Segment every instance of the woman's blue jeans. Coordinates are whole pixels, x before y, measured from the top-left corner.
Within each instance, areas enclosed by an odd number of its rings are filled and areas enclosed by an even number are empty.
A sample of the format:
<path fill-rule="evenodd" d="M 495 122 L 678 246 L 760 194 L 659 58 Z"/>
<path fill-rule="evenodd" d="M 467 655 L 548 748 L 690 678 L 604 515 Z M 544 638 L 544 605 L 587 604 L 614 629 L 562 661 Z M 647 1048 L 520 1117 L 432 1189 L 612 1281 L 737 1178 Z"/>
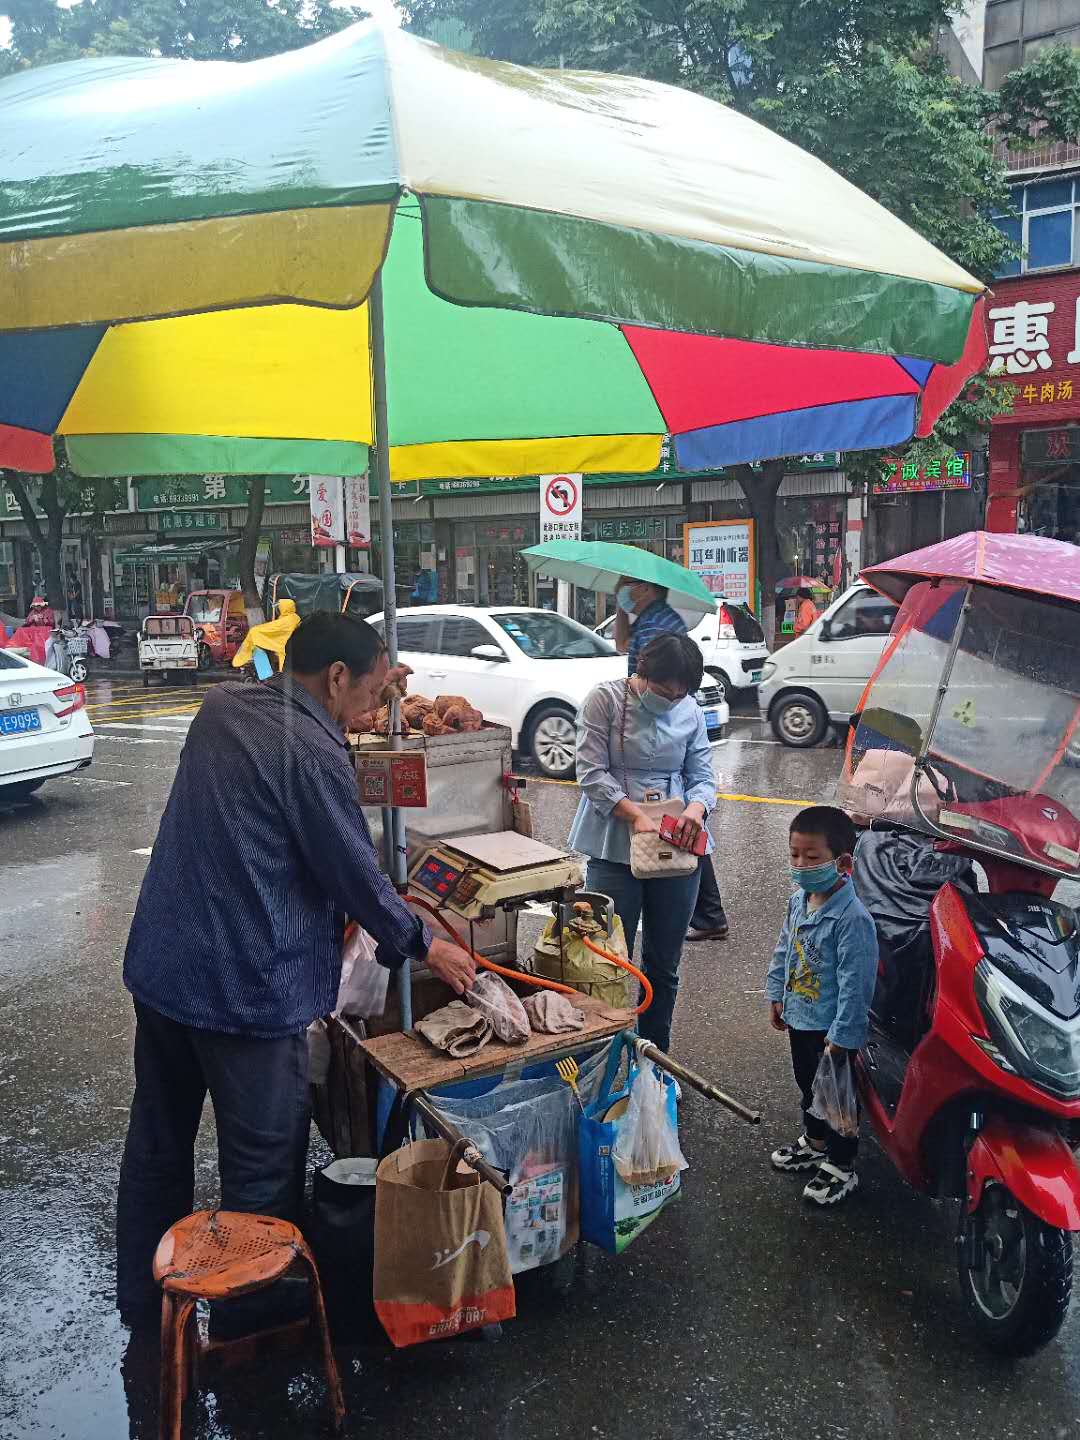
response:
<path fill-rule="evenodd" d="M 628 952 L 632 958 L 639 922 L 642 930 L 642 952 L 641 967 L 654 988 L 654 1003 L 639 1018 L 639 1033 L 665 1052 L 669 1048 L 671 1024 L 678 988 L 681 953 L 696 902 L 699 883 L 699 869 L 688 875 L 642 880 L 635 878 L 628 864 L 593 858 L 588 863 L 586 884 L 589 890 L 610 896 L 624 929 Z"/>

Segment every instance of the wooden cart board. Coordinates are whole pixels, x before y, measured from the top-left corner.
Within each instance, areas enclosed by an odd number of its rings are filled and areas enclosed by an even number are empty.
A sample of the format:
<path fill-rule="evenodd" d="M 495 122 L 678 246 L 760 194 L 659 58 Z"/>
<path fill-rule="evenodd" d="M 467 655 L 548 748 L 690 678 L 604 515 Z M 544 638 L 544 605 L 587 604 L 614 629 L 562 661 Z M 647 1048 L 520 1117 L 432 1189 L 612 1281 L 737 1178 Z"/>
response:
<path fill-rule="evenodd" d="M 455 1058 L 438 1051 L 425 1040 L 415 1034 L 397 1032 L 361 1041 L 361 1048 L 380 1073 L 403 1092 L 433 1089 L 467 1079 L 479 1078 L 540 1061 L 547 1055 L 566 1051 L 616 1034 L 635 1025 L 632 1011 L 612 1007 L 586 994 L 574 994 L 571 1002 L 585 1013 L 586 1023 L 582 1030 L 553 1035 L 533 1033 L 524 1044 L 509 1045 L 493 1040 L 474 1056 Z"/>

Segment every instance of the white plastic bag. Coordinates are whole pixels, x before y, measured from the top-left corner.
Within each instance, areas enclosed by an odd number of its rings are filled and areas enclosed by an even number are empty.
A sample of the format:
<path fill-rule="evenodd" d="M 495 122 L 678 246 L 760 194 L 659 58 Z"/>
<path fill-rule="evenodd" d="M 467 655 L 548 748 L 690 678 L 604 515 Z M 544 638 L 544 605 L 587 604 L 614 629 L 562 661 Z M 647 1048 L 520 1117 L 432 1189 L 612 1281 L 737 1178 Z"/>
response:
<path fill-rule="evenodd" d="M 377 962 L 375 941 L 363 928 L 357 925 L 347 939 L 343 947 L 341 976 L 335 1014 L 359 1016 L 365 1018 L 382 1015 L 385 1010 L 389 979 L 389 970 Z"/>
<path fill-rule="evenodd" d="M 810 1113 L 827 1124 L 835 1134 L 849 1138 L 855 1138 L 859 1132 L 859 1112 L 852 1065 L 850 1059 L 846 1054 L 839 1059 L 826 1047 L 816 1072 Z"/>
<path fill-rule="evenodd" d="M 616 1138 L 612 1151 L 612 1160 L 619 1176 L 627 1186 L 652 1186 L 665 1184 L 689 1166 L 679 1144 L 675 1115 L 674 1085 L 663 1079 L 652 1061 L 639 1056 L 626 1111 L 618 1120 Z"/>
<path fill-rule="evenodd" d="M 504 1043 L 515 1044 L 523 1043 L 529 1039 L 531 1028 L 523 1003 L 502 978 L 493 972 L 488 971 L 480 974 L 471 990 L 464 994 L 465 1003 L 484 1016 L 492 1025 L 496 1038 Z"/>

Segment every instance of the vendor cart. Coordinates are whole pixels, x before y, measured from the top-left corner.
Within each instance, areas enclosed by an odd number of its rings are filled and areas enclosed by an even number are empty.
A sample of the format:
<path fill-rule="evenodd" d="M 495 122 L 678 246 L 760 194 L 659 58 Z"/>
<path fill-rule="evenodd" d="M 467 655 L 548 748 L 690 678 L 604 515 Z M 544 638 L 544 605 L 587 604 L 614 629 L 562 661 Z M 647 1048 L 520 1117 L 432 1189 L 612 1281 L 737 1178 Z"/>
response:
<path fill-rule="evenodd" d="M 460 1149 L 464 1160 L 504 1195 L 508 1250 L 515 1273 L 562 1259 L 578 1240 L 577 1100 L 559 1077 L 557 1065 L 570 1058 L 578 1068 L 580 1105 L 594 1100 L 617 1037 L 633 1034 L 635 1022 L 629 983 L 622 986 L 621 1005 L 604 996 L 575 991 L 573 1002 L 584 1014 L 583 1028 L 570 1034 L 534 1034 L 515 1046 L 493 1041 L 474 1055 L 458 1058 L 437 1052 L 411 1025 L 454 998 L 448 988 L 420 965 L 407 972 L 379 1015 L 336 1014 L 324 1023 L 330 1059 L 323 1080 L 313 1088 L 315 1121 L 337 1157 L 383 1156 L 409 1136 L 441 1137 Z M 425 915 L 433 930 L 445 929 L 482 960 L 498 964 L 520 995 L 544 982 L 531 955 L 519 953 L 521 913 L 552 916 L 556 955 L 567 925 L 587 908 L 596 933 L 608 944 L 613 915 L 609 898 L 585 892 L 582 859 L 533 840 L 525 780 L 511 772 L 510 731 L 490 724 L 477 733 L 440 736 L 410 735 L 394 753 L 380 735 L 353 736 L 352 747 L 362 797 L 370 806 L 395 797 L 394 766 L 401 768 L 428 803 L 404 806 L 408 903 Z M 752 1124 L 759 1115 L 649 1045 L 639 1053 Z M 367 812 L 390 865 L 390 817 L 377 807 Z"/>

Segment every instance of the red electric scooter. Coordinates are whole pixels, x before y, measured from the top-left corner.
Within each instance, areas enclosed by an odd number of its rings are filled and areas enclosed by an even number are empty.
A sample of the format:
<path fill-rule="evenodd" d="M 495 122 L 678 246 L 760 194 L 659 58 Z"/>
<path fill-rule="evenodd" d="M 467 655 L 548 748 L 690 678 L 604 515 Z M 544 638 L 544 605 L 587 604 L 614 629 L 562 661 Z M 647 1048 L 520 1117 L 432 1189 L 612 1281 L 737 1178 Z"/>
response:
<path fill-rule="evenodd" d="M 882 953 L 869 1037 L 858 1064 L 861 1099 L 882 1148 L 915 1189 L 961 1200 L 956 1263 L 965 1301 L 980 1338 L 1001 1353 L 1029 1355 L 1053 1338 L 1067 1314 L 1072 1289 L 1072 1232 L 1080 1230 L 1080 1173 L 1073 1150 L 1080 1144 L 1080 933 L 1068 882 L 1080 874 L 1080 548 L 1032 537 L 975 535 L 950 541 L 864 572 L 869 582 L 902 604 L 881 664 L 867 689 L 850 734 L 839 794 L 853 816 L 871 825 L 856 848 L 854 885 L 877 923 Z"/>

